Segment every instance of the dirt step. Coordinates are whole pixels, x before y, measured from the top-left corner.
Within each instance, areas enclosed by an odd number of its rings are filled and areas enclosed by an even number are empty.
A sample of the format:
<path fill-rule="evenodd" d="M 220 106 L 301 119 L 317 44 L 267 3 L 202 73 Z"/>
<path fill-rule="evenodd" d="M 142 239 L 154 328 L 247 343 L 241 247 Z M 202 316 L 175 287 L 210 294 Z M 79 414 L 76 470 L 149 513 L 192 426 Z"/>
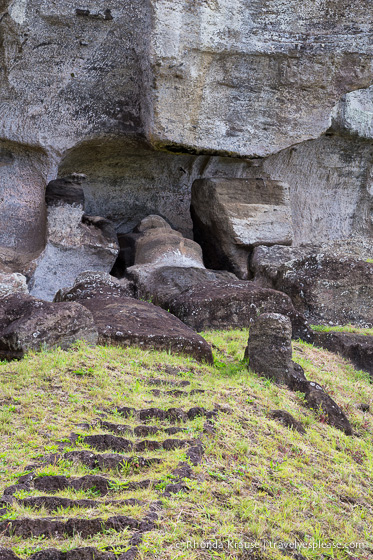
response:
<path fill-rule="evenodd" d="M 65 521 L 57 518 L 45 518 L 41 519 L 27 518 L 6 521 L 0 522 L 0 533 L 6 536 L 17 536 L 23 538 L 38 537 L 42 536 L 52 538 L 70 536 L 75 536 L 78 532 L 82 538 L 87 538 L 94 535 L 111 530 L 118 532 L 128 529 L 135 530 L 143 532 L 153 530 L 156 526 L 157 514 L 153 513 L 141 520 L 125 516 L 114 516 L 106 520 L 100 518 L 92 519 L 88 519 L 72 518 Z"/>
<path fill-rule="evenodd" d="M 21 499 L 16 498 L 15 501 L 23 506 L 38 509 L 45 508 L 47 511 L 52 512 L 60 508 L 66 509 L 78 507 L 81 508 L 93 508 L 98 507 L 101 505 L 114 505 L 126 507 L 127 506 L 144 505 L 145 502 L 136 499 L 116 500 L 106 500 L 102 502 L 101 501 L 86 499 L 77 499 L 77 500 L 55 496 L 31 496 Z"/>
<path fill-rule="evenodd" d="M 146 384 L 153 386 L 164 386 L 181 387 L 186 387 L 191 385 L 190 381 L 184 380 L 180 381 L 176 381 L 168 379 L 162 378 L 150 378 L 152 379 L 148 379 L 144 380 Z"/>
<path fill-rule="evenodd" d="M 159 432 L 165 432 L 171 435 L 179 432 L 186 431 L 186 429 L 174 426 L 166 428 L 161 427 L 157 426 L 141 425 L 133 427 L 127 425 L 121 424 L 116 424 L 111 422 L 99 420 L 98 424 L 107 430 L 116 434 L 125 434 L 130 435 L 134 437 L 146 437 L 157 434 Z"/>
<path fill-rule="evenodd" d="M 131 407 L 121 407 L 116 410 L 116 413 L 126 418 L 132 417 L 137 418 L 144 422 L 145 422 L 155 419 L 163 421 L 178 422 L 185 422 L 189 420 L 192 420 L 199 416 L 209 418 L 207 419 L 212 419 L 216 418 L 218 414 L 218 410 L 207 411 L 202 407 L 192 407 L 186 412 L 179 408 L 170 408 L 166 410 L 158 408 L 152 408 L 137 410 Z"/>
<path fill-rule="evenodd" d="M 94 490 L 101 495 L 105 495 L 112 491 L 133 491 L 146 488 L 153 484 L 157 484 L 158 481 L 147 480 L 137 481 L 127 481 L 120 483 L 98 475 L 86 475 L 82 477 L 75 478 L 62 475 L 52 475 L 48 476 L 38 476 L 25 484 L 17 484 L 4 489 L 4 496 L 11 496 L 21 490 L 29 491 L 33 489 L 54 494 L 55 493 L 65 489 L 86 490 Z"/>
<path fill-rule="evenodd" d="M 65 552 L 60 551 L 56 549 L 47 549 L 38 552 L 28 557 L 28 560 L 134 560 L 138 553 L 137 545 L 132 547 L 121 555 L 120 552 L 107 552 L 90 547 L 81 548 L 75 549 Z M 11 550 L 0 548 L 0 560 L 22 560 L 14 554 Z M 133 539 L 131 539 L 126 545 L 118 546 L 114 550 L 127 549 Z M 135 539 L 138 541 L 137 534 Z M 138 546 L 139 542 L 136 542 Z"/>
<path fill-rule="evenodd" d="M 187 397 L 192 396 L 196 394 L 201 394 L 205 393 L 205 390 L 199 389 L 194 389 L 188 392 L 189 391 L 183 391 L 179 389 L 175 389 L 167 391 L 165 391 L 158 389 L 152 389 L 151 392 L 153 395 L 158 397 L 163 396 L 183 397 Z"/>
<path fill-rule="evenodd" d="M 192 440 L 167 439 L 164 441 L 148 440 L 144 440 L 137 442 L 132 442 L 124 438 L 107 434 L 95 434 L 97 435 L 80 436 L 83 441 L 91 447 L 101 451 L 111 450 L 120 452 L 123 451 L 130 451 L 139 452 L 161 450 L 171 450 L 183 447 L 187 445 L 192 445 Z M 74 439 L 75 434 L 71 437 Z"/>
<path fill-rule="evenodd" d="M 126 466 L 130 466 L 139 469 L 139 468 L 144 469 L 150 467 L 155 464 L 160 464 L 164 461 L 160 458 L 150 458 L 138 456 L 125 456 L 114 453 L 110 453 L 96 454 L 88 450 L 79 450 L 63 453 L 65 454 L 52 454 L 47 456 L 39 463 L 28 465 L 25 470 L 30 471 L 34 471 L 49 465 L 58 465 L 59 461 L 63 459 L 69 461 L 78 462 L 91 469 L 96 469 L 94 468 L 113 470 Z"/>

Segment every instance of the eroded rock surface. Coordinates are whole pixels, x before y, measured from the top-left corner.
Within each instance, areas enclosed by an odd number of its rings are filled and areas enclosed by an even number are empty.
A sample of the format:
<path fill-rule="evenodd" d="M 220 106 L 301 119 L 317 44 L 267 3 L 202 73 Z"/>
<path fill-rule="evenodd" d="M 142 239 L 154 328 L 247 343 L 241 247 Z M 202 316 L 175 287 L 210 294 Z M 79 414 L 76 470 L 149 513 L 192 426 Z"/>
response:
<path fill-rule="evenodd" d="M 197 331 L 213 329 L 238 328 L 250 326 L 259 313 L 275 311 L 290 317 L 292 324 L 294 337 L 308 340 L 310 335 L 309 327 L 303 315 L 296 311 L 289 298 L 286 294 L 273 290 L 259 287 L 252 282 L 238 280 L 233 274 L 223 271 L 213 271 L 205 269 L 174 267 L 162 267 L 153 271 L 144 270 L 140 267 L 131 267 L 128 271 L 135 284 L 137 296 L 148 299 L 168 310 L 186 324 Z"/>
<path fill-rule="evenodd" d="M 74 343 L 79 340 L 85 341 L 89 344 L 97 344 L 98 334 L 94 323 L 92 314 L 84 307 L 76 303 L 65 303 L 59 304 L 42 301 L 25 294 L 14 294 L 3 298 L 0 302 L 0 359 L 9 359 L 22 358 L 28 350 L 51 349 L 57 347 L 68 349 Z"/>
<path fill-rule="evenodd" d="M 23 293 L 27 294 L 28 290 L 26 281 L 26 277 L 18 273 L 0 272 L 0 299 L 5 296 L 9 295 L 13 293 Z"/>
<path fill-rule="evenodd" d="M 275 313 L 264 313 L 257 318 L 250 329 L 250 334 L 245 356 L 251 369 L 259 375 L 271 379 L 280 384 L 289 384 L 293 367 L 292 358 L 292 348 L 291 344 L 292 334 L 292 328 L 290 319 L 283 315 Z"/>
<path fill-rule="evenodd" d="M 45 241 L 45 233 L 46 215 L 44 203 L 44 195 L 47 178 L 48 157 L 43 150 L 18 145 L 17 142 L 8 142 L 0 139 L 0 203 L 1 209 L 0 232 L 0 256 L 1 262 L 8 266 L 15 272 L 22 272 L 32 259 L 37 257 L 43 249 Z M 0 41 L 0 92 L 3 84 L 2 76 L 3 62 L 1 55 L 1 38 Z M 0 128 L 4 119 L 3 106 L 3 100 L 0 93 Z M 0 22 L 0 37 L 2 24 Z"/>
<path fill-rule="evenodd" d="M 248 2 L 240 0 L 180 1 L 157 0 L 153 2 L 154 20 L 152 36 L 152 70 L 155 82 L 153 97 L 154 120 L 152 126 L 153 141 L 158 145 L 167 147 L 188 145 L 191 149 L 223 150 L 244 155 L 265 156 L 310 138 L 316 138 L 329 127 L 332 108 L 343 93 L 372 84 L 371 41 L 371 29 L 366 27 L 366 18 L 372 9 L 369 0 L 361 0 L 318 3 L 309 1 L 300 5 L 297 0 L 286 2 Z"/>
<path fill-rule="evenodd" d="M 360 324 L 364 326 L 373 326 L 373 264 L 367 260 L 358 259 L 343 255 L 343 246 L 336 252 L 331 252 L 327 248 L 324 254 L 322 247 L 312 246 L 293 248 L 276 246 L 271 248 L 261 247 L 255 249 L 251 262 L 251 268 L 254 274 L 254 280 L 257 284 L 279 290 L 289 295 L 296 309 L 305 315 L 310 322 L 319 323 L 331 322 L 335 324 Z"/>
<path fill-rule="evenodd" d="M 150 303 L 128 297 L 129 285 L 121 286 L 117 282 L 110 283 L 99 279 L 93 282 L 90 278 L 85 279 L 83 274 L 69 291 L 60 292 L 56 298 L 61 301 L 77 301 L 91 311 L 99 333 L 99 343 L 126 346 L 136 345 L 145 348 L 151 348 L 189 354 L 197 359 L 212 362 L 211 348 L 205 340 L 175 317 L 166 311 Z"/>
<path fill-rule="evenodd" d="M 34 265 L 34 270 L 30 283 L 30 294 L 47 300 L 52 301 L 57 291 L 70 286 L 81 272 L 86 271 L 110 272 L 115 262 L 119 249 L 116 233 L 109 221 L 99 217 L 84 216 L 84 193 L 82 187 L 75 182 L 75 178 L 52 181 L 46 189 L 47 215 L 47 243 L 43 252 Z"/>
<path fill-rule="evenodd" d="M 134 245 L 134 265 L 144 265 L 149 268 L 153 269 L 165 266 L 204 268 L 202 256 L 202 249 L 197 243 L 189 239 L 183 237 L 181 233 L 172 229 L 170 225 L 162 218 L 156 215 L 150 215 L 142 220 L 135 230 L 135 236 L 137 233 L 137 238 Z"/>
<path fill-rule="evenodd" d="M 233 272 L 241 279 L 248 279 L 248 264 L 249 250 L 258 245 L 271 245 L 278 244 L 291 245 L 293 236 L 288 185 L 267 179 L 257 178 L 255 179 L 208 179 L 195 181 L 192 190 L 191 211 L 194 227 L 194 237 L 202 246 L 206 267 L 214 269 L 224 269 Z"/>

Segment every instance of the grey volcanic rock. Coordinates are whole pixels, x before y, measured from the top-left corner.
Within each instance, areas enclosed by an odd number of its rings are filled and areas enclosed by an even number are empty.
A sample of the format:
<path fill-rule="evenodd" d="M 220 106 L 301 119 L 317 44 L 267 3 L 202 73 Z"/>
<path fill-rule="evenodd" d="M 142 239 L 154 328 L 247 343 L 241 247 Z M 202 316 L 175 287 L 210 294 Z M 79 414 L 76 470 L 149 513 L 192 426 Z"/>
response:
<path fill-rule="evenodd" d="M 263 160 L 257 172 L 276 180 L 289 184 L 295 245 L 308 243 L 317 244 L 338 240 L 350 240 L 352 236 L 358 239 L 373 239 L 372 207 L 373 203 L 371 155 L 373 145 L 367 139 L 348 134 L 345 128 L 330 130 L 328 134 L 316 140 L 305 142 L 282 151 Z M 373 97 L 370 106 L 370 113 L 373 113 Z"/>
<path fill-rule="evenodd" d="M 149 303 L 128 297 L 128 285 L 123 286 L 114 282 L 112 286 L 108 282 L 99 280 L 93 282 L 89 277 L 85 279 L 84 274 L 70 290 L 61 292 L 56 296 L 59 301 L 77 301 L 91 311 L 99 333 L 99 343 L 123 346 L 139 346 L 143 348 L 150 348 L 188 354 L 199 360 L 205 360 L 210 363 L 213 359 L 210 346 L 205 340 L 175 317 L 166 311 Z"/>
<path fill-rule="evenodd" d="M 306 1 L 300 10 L 298 1 L 262 3 L 243 0 L 176 0 L 170 4 L 169 0 L 110 0 L 103 6 L 78 6 L 71 0 L 4 0 L 0 5 L 0 195 L 2 214 L 0 229 L 0 259 L 21 273 L 44 248 L 46 230 L 44 192 L 49 180 L 77 171 L 88 175 L 85 189 L 88 214 L 108 217 L 120 233 L 127 233 L 148 213 L 159 213 L 187 237 L 193 235 L 189 216 L 190 188 L 194 180 L 206 177 L 255 177 L 250 170 L 259 160 L 242 160 L 221 156 L 270 157 L 262 163 L 269 178 L 290 184 L 296 238 L 310 240 L 311 234 L 335 236 L 353 229 L 365 230 L 369 221 L 369 198 L 361 189 L 369 170 L 368 145 L 350 138 L 313 140 L 342 118 L 344 130 L 370 139 L 369 95 L 352 91 L 372 85 L 372 32 L 367 23 L 372 8 L 370 0 L 359 0 L 319 3 Z M 333 106 L 348 92 L 341 102 L 349 109 L 334 111 Z M 359 111 L 365 114 L 357 126 Z"/>
<path fill-rule="evenodd" d="M 105 8 L 90 6 L 89 15 L 83 16 L 77 12 L 77 4 L 71 0 L 59 0 L 53 4 L 46 0 L 30 0 L 10 2 L 6 0 L 0 7 L 2 38 L 0 46 L 1 74 L 0 100 L 1 108 L 0 137 L 27 145 L 38 146 L 46 150 L 60 154 L 85 138 L 106 134 L 129 135 L 142 132 L 146 116 L 142 114 L 146 105 L 148 79 L 147 75 L 148 57 L 148 37 L 150 21 L 150 6 L 141 0 L 124 1 L 108 0 Z M 107 8 L 113 17 L 107 18 L 104 13 Z"/>
<path fill-rule="evenodd" d="M 155 82 L 153 97 L 154 122 L 152 127 L 153 143 L 167 148 L 186 145 L 193 149 L 223 150 L 244 155 L 265 156 L 307 139 L 317 137 L 329 127 L 332 108 L 343 93 L 372 84 L 371 45 L 371 30 L 366 27 L 367 16 L 372 10 L 369 0 L 355 0 L 323 3 L 305 2 L 300 9 L 298 0 L 266 2 L 248 2 L 241 0 L 212 0 L 208 2 L 181 0 L 171 3 L 166 0 L 153 2 L 154 16 L 152 69 Z"/>
<path fill-rule="evenodd" d="M 329 125 L 332 108 L 344 93 L 369 86 L 372 81 L 371 44 L 372 33 L 366 23 L 371 7 L 369 0 L 342 0 L 332 7 L 308 2 L 301 11 L 297 0 L 291 0 L 286 6 L 278 0 L 269 6 L 240 0 L 201 2 L 154 0 L 150 2 L 109 0 L 105 9 L 97 7 L 79 8 L 70 0 L 59 1 L 52 5 L 46 0 L 26 0 L 2 4 L 0 11 L 3 37 L 0 50 L 2 73 L 0 96 L 2 107 L 1 137 L 28 145 L 35 145 L 60 152 L 95 134 L 143 134 L 157 146 L 172 149 L 176 145 L 186 149 L 218 151 L 255 156 L 264 156 L 321 134 Z M 27 41 L 22 40 L 27 29 Z"/>
<path fill-rule="evenodd" d="M 278 244 L 291 245 L 293 236 L 288 185 L 267 179 L 257 178 L 255 179 L 208 179 L 195 181 L 192 190 L 191 210 L 194 226 L 194 237 L 202 246 L 206 267 L 214 269 L 226 269 L 235 273 L 239 278 L 248 279 L 248 251 L 258 245 L 271 245 Z"/>
<path fill-rule="evenodd" d="M 45 302 L 24 294 L 13 294 L 0 300 L 0 358 L 6 359 L 22 358 L 25 353 L 30 350 L 51 349 L 58 346 L 63 349 L 67 349 L 78 340 L 83 340 L 90 344 L 97 344 L 98 335 L 92 315 L 85 307 L 75 303 L 68 303 L 58 304 Z"/>
<path fill-rule="evenodd" d="M 349 323 L 373 326 L 373 264 L 336 253 L 320 252 L 320 247 L 305 247 L 291 248 L 275 246 L 270 248 L 262 247 L 255 249 L 251 264 L 255 282 L 260 285 L 282 291 L 289 295 L 296 309 L 305 315 L 308 320 L 317 323 L 331 322 L 337 324 L 345 324 Z"/>
<path fill-rule="evenodd" d="M 44 193 L 47 180 L 47 156 L 41 149 L 20 146 L 16 143 L 0 140 L 0 200 L 1 210 L 0 233 L 0 260 L 16 272 L 22 272 L 31 260 L 38 256 L 44 247 L 45 239 L 45 228 L 46 216 L 44 202 Z M 3 84 L 2 78 L 1 47 L 0 45 L 0 91 Z M 4 117 L 2 111 L 3 105 L 0 93 L 0 128 Z M 0 24 L 0 37 L 1 35 L 1 22 Z"/>
<path fill-rule="evenodd" d="M 266 377 L 280 384 L 289 384 L 293 367 L 292 358 L 292 328 L 290 319 L 283 315 L 276 313 L 264 313 L 258 317 L 250 328 L 250 333 L 247 347 L 245 357 L 248 361 L 249 368 L 259 375 Z"/>
<path fill-rule="evenodd" d="M 109 221 L 99 217 L 90 217 L 83 215 L 84 196 L 83 189 L 78 184 L 65 180 L 52 181 L 48 186 L 46 191 L 47 211 L 47 244 L 43 252 L 36 262 L 30 285 L 32 295 L 51 301 L 58 290 L 70 286 L 81 272 L 89 270 L 101 272 L 110 272 L 115 262 L 119 249 L 116 233 Z"/>
<path fill-rule="evenodd" d="M 353 135 L 370 140 L 373 139 L 373 115 L 372 111 L 373 97 L 373 85 L 372 87 L 351 92 L 342 97 L 335 109 L 333 115 L 333 127 L 346 130 Z"/>
<path fill-rule="evenodd" d="M 158 214 L 167 220 L 173 228 L 179 231 L 191 239 L 193 235 L 190 213 L 191 188 L 194 180 L 203 177 L 251 177 L 252 170 L 250 162 L 232 157 L 216 157 L 156 152 L 143 143 L 132 141 L 130 145 L 125 137 L 119 139 L 111 138 L 86 141 L 69 150 L 61 161 L 58 172 L 59 177 L 68 175 L 78 170 L 88 176 L 84 186 L 86 213 L 106 216 L 114 223 L 118 233 L 129 233 L 142 219 L 150 214 Z"/>

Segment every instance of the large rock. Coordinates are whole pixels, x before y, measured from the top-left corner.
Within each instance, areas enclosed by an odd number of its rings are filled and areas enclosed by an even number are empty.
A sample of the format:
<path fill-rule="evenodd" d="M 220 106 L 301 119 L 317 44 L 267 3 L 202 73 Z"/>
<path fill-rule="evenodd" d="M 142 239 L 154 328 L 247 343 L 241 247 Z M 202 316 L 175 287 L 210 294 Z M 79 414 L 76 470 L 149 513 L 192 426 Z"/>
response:
<path fill-rule="evenodd" d="M 250 369 L 259 375 L 269 378 L 280 384 L 289 384 L 293 367 L 292 356 L 292 328 L 290 319 L 283 315 L 276 313 L 264 313 L 257 318 L 250 329 L 250 334 L 245 356 L 248 361 Z"/>
<path fill-rule="evenodd" d="M 237 279 L 234 274 L 224 271 L 216 271 L 203 268 L 168 266 L 163 266 L 155 268 L 144 266 L 134 266 L 127 269 L 127 276 L 132 279 L 136 288 L 136 297 L 143 299 L 151 299 L 153 303 L 168 309 L 171 300 L 179 296 L 183 291 L 201 284 L 209 284 L 211 289 L 211 295 L 213 298 L 213 286 L 222 282 L 229 283 L 236 283 Z"/>
<path fill-rule="evenodd" d="M 58 290 L 70 286 L 81 272 L 88 270 L 103 272 L 110 272 L 115 262 L 119 249 L 115 230 L 108 220 L 98 217 L 84 216 L 84 192 L 76 178 L 52 181 L 48 186 L 46 191 L 47 213 L 47 243 L 45 249 L 34 265 L 35 269 L 30 282 L 30 291 L 32 295 L 51 301 Z"/>
<path fill-rule="evenodd" d="M 314 332 L 312 337 L 314 344 L 336 353 L 351 361 L 357 369 L 365 370 L 373 376 L 373 336 L 346 332 Z"/>
<path fill-rule="evenodd" d="M 233 274 L 222 271 L 214 271 L 198 268 L 164 267 L 153 270 L 146 267 L 136 266 L 127 270 L 135 284 L 137 297 L 148 299 L 168 310 L 190 327 L 197 331 L 232 328 L 249 327 L 255 319 L 259 313 L 274 311 L 289 316 L 292 322 L 294 338 L 310 339 L 310 331 L 303 316 L 295 310 L 289 297 L 285 294 L 272 290 L 260 288 L 252 282 L 238 280 Z"/>
<path fill-rule="evenodd" d="M 192 235 L 188 210 L 192 180 L 210 176 L 246 177 L 259 158 L 278 153 L 278 160 L 269 163 L 269 176 L 289 182 L 275 173 L 291 175 L 304 203 L 309 195 L 310 205 L 297 204 L 300 225 L 304 219 L 317 232 L 323 205 L 329 217 L 321 217 L 324 233 L 334 208 L 346 214 L 338 196 L 318 196 L 317 190 L 327 191 L 329 173 L 333 192 L 353 202 L 349 189 L 337 185 L 353 184 L 351 168 L 363 178 L 363 167 L 369 166 L 368 146 L 334 145 L 332 165 L 323 164 L 324 138 L 316 150 L 309 149 L 309 139 L 319 138 L 332 122 L 333 107 L 345 93 L 369 86 L 373 82 L 371 29 L 366 23 L 372 10 L 370 0 L 358 0 L 320 3 L 307 0 L 300 9 L 298 0 L 264 3 L 241 0 L 174 0 L 108 0 L 104 7 L 90 3 L 79 8 L 73 0 L 3 0 L 0 5 L 0 100 L 1 176 L 2 220 L 0 228 L 0 254 L 18 271 L 42 250 L 45 236 L 44 190 L 48 180 L 79 170 L 89 175 L 86 189 L 89 213 L 110 217 L 125 234 L 147 213 L 160 213 L 185 234 Z M 367 110 L 357 133 L 366 135 L 371 111 Z M 335 229 L 346 229 L 337 218 L 333 215 Z M 231 156 L 254 157 L 255 161 L 239 160 Z M 354 104 L 355 115 L 359 115 L 359 105 Z M 363 217 L 357 207 L 354 216 Z M 154 153 L 149 144 L 161 151 Z"/>
<path fill-rule="evenodd" d="M 371 156 L 372 142 L 348 132 L 344 127 L 337 130 L 331 130 L 321 138 L 300 144 L 284 150 L 261 161 L 258 173 L 266 174 L 274 180 L 283 181 L 290 186 L 290 199 L 294 231 L 294 245 L 309 243 L 319 244 L 340 239 L 346 242 L 363 239 L 373 241 L 373 224 L 371 210 L 373 201 Z M 369 111 L 361 112 L 361 118 L 365 121 L 365 115 L 373 114 L 373 90 Z"/>
<path fill-rule="evenodd" d="M 199 360 L 204 360 L 211 363 L 213 361 L 211 349 L 206 341 L 174 316 L 153 304 L 128 297 L 129 285 L 122 286 L 118 283 L 111 284 L 102 278 L 86 277 L 84 275 L 78 278 L 74 286 L 68 291 L 64 291 L 57 294 L 56 299 L 60 301 L 76 301 L 86 307 L 92 312 L 99 334 L 99 344 L 111 344 L 123 346 L 136 346 L 188 354 Z"/>
<path fill-rule="evenodd" d="M 296 309 L 305 315 L 310 322 L 319 323 L 329 322 L 344 325 L 349 323 L 373 326 L 373 263 L 332 252 L 322 253 L 318 247 L 308 247 L 290 248 L 277 246 L 272 248 L 260 247 L 255 249 L 251 263 L 251 268 L 254 275 L 254 281 L 259 285 L 279 290 L 289 295 Z"/>
<path fill-rule="evenodd" d="M 205 265 L 209 268 L 230 270 L 243 279 L 248 278 L 248 256 L 251 249 L 258 245 L 291 244 L 293 236 L 289 194 L 288 187 L 282 183 L 266 179 L 259 178 L 255 179 L 208 179 L 195 181 L 192 190 L 191 210 L 194 226 L 195 239 L 202 245 Z"/>
<path fill-rule="evenodd" d="M 262 2 L 251 2 L 243 0 L 178 1 L 156 0 L 151 4 L 154 11 L 151 37 L 153 84 L 153 120 L 151 130 L 153 143 L 167 149 L 187 146 L 191 150 L 224 150 L 228 152 L 261 157 L 318 136 L 328 128 L 333 107 L 343 93 L 372 84 L 372 29 L 366 27 L 367 15 L 373 11 L 369 0 L 340 0 L 336 2 L 321 2 L 304 1 L 300 10 L 299 0 Z"/>
<path fill-rule="evenodd" d="M 0 359 L 16 359 L 21 358 L 30 350 L 50 349 L 56 347 L 67 349 L 78 340 L 83 340 L 90 344 L 97 344 L 98 334 L 91 313 L 84 307 L 76 303 L 50 303 L 39 300 L 29 295 L 21 294 L 14 294 L 0 299 Z"/>
<path fill-rule="evenodd" d="M 171 266 L 186 268 L 195 267 L 204 269 L 201 247 L 193 241 L 184 237 L 182 233 L 173 229 L 163 217 L 156 215 L 150 215 L 140 221 L 131 233 L 118 235 L 120 251 L 112 273 L 122 278 L 130 267 L 134 272 L 138 270 L 141 276 L 153 273 L 158 267 Z"/>
<path fill-rule="evenodd" d="M 143 135 L 163 149 L 209 151 L 262 157 L 319 135 L 328 128 L 333 107 L 344 93 L 372 84 L 371 40 L 372 33 L 366 22 L 371 9 L 369 0 L 342 0 L 332 6 L 308 1 L 301 11 L 297 0 L 286 3 L 275 0 L 269 6 L 240 0 L 202 2 L 155 0 L 151 2 L 109 0 L 108 8 L 90 7 L 81 9 L 71 0 L 60 0 L 53 5 L 47 0 L 30 0 L 19 2 L 4 0 L 0 7 L 2 30 L 0 57 L 3 76 L 0 92 L 2 111 L 0 137 L 61 152 L 94 135 Z M 29 39 L 24 43 L 23 35 L 27 29 Z"/>

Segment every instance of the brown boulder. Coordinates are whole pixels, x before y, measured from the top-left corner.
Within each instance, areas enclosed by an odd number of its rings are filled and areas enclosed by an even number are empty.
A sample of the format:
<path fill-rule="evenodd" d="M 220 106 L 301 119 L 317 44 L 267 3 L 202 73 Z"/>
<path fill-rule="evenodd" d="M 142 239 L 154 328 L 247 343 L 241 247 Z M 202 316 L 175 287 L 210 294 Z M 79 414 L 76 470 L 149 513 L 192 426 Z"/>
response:
<path fill-rule="evenodd" d="M 291 344 L 292 332 L 291 322 L 289 318 L 283 315 L 275 313 L 264 313 L 257 318 L 250 329 L 250 334 L 245 355 L 250 369 L 259 375 L 266 377 L 280 384 L 289 384 L 292 370 L 292 346 Z"/>
<path fill-rule="evenodd" d="M 116 285 L 112 287 L 107 284 L 97 282 L 95 286 L 86 286 L 84 280 L 74 285 L 69 291 L 58 294 L 58 301 L 77 301 L 91 311 L 98 330 L 100 344 L 111 344 L 123 346 L 138 346 L 142 347 L 188 354 L 199 360 L 204 360 L 210 363 L 213 361 L 211 349 L 207 342 L 200 336 L 174 316 L 153 304 L 128 297 L 127 289 Z"/>
<path fill-rule="evenodd" d="M 196 331 L 201 331 L 211 329 L 217 329 L 249 327 L 255 320 L 259 313 L 265 313 L 273 311 L 288 316 L 291 321 L 293 329 L 293 337 L 308 340 L 310 335 L 308 326 L 303 316 L 295 310 L 290 299 L 287 295 L 274 290 L 260 288 L 251 282 L 234 280 L 230 282 L 223 280 L 217 281 L 205 281 L 194 285 L 184 290 L 178 295 L 168 300 L 168 310 Z"/>
<path fill-rule="evenodd" d="M 0 359 L 11 359 L 22 358 L 28 350 L 40 350 L 42 347 L 48 349 L 59 347 L 67 349 L 78 340 L 83 340 L 90 344 L 97 344 L 98 335 L 92 315 L 86 308 L 76 303 L 65 303 L 61 304 L 51 303 L 39 300 L 29 295 L 21 294 L 15 294 L 0 299 Z"/>

